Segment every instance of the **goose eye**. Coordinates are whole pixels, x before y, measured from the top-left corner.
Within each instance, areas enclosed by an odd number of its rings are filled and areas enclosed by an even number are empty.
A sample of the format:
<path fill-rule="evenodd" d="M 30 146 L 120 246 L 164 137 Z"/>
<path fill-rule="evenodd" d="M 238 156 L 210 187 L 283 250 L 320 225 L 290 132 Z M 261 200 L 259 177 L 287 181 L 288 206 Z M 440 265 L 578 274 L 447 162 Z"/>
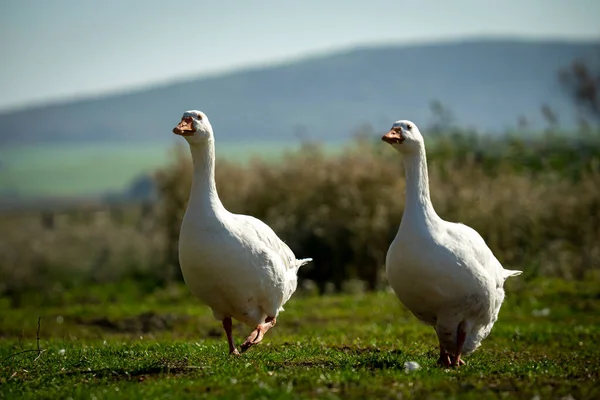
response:
<path fill-rule="evenodd" d="M 202 115 L 198 114 L 197 116 L 198 120 L 202 120 Z"/>
<path fill-rule="evenodd" d="M 406 127 L 407 130 L 411 130 L 412 129 L 412 125 L 411 124 L 407 124 Z"/>

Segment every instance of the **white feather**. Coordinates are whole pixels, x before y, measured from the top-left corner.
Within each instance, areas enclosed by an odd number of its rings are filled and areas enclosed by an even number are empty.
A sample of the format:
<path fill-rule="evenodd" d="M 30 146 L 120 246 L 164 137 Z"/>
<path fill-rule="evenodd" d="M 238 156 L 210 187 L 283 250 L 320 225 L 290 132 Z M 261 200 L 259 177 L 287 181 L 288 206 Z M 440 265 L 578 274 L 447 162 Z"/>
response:
<path fill-rule="evenodd" d="M 389 247 L 386 259 L 386 272 L 390 284 L 400 300 L 417 318 L 435 328 L 440 342 L 449 353 L 454 354 L 456 349 L 458 327 L 465 329 L 467 334 L 462 353 L 467 354 L 475 350 L 484 338 L 488 336 L 496 320 L 505 295 L 503 287 L 505 279 L 522 273 L 504 269 L 479 234 L 471 228 L 462 224 L 444 221 L 436 213 L 430 200 L 426 155 L 423 139 L 417 127 L 409 121 L 397 121 L 392 128 L 402 129 L 402 143 L 392 143 L 393 147 L 402 153 L 406 177 L 406 201 L 404 213 L 397 235 Z"/>
<path fill-rule="evenodd" d="M 234 214 L 225 209 L 218 196 L 214 179 L 214 137 L 208 118 L 203 114 L 196 111 L 187 111 L 186 116 L 201 115 L 194 123 L 196 130 L 193 136 L 185 137 L 190 145 L 194 166 L 193 182 L 188 205 L 181 228 L 179 246 L 179 259 L 185 281 L 192 293 L 211 308 L 215 317 L 220 320 L 230 316 L 253 327 L 264 322 L 267 317 L 275 317 L 296 290 L 298 268 L 312 259 L 297 260 L 292 251 L 265 223 L 251 216 Z"/>

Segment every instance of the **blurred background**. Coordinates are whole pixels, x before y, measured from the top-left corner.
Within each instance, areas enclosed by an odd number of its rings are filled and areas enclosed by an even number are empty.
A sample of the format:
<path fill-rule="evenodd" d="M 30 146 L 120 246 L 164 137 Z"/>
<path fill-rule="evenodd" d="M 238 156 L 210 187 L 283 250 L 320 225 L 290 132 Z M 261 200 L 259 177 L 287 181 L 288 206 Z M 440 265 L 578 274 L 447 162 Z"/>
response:
<path fill-rule="evenodd" d="M 206 111 L 215 130 L 217 153 L 217 187 L 225 205 L 230 211 L 254 215 L 269 224 L 300 257 L 313 257 L 315 261 L 301 270 L 302 288 L 320 293 L 385 289 L 384 259 L 402 217 L 404 184 L 400 157 L 379 139 L 396 119 L 412 119 L 424 134 L 427 145 L 433 203 L 442 218 L 466 223 L 479 231 L 506 268 L 525 270 L 525 279 L 548 276 L 579 280 L 598 277 L 600 256 L 600 29 L 597 22 L 599 1 L 509 0 L 496 4 L 458 0 L 441 8 L 438 1 L 312 1 L 296 2 L 120 1 L 88 2 L 3 1 L 0 5 L 0 198 L 0 295 L 14 308 L 33 297 L 49 302 L 74 287 L 129 281 L 142 293 L 180 281 L 176 242 L 192 179 L 187 144 L 170 132 L 186 109 Z"/>

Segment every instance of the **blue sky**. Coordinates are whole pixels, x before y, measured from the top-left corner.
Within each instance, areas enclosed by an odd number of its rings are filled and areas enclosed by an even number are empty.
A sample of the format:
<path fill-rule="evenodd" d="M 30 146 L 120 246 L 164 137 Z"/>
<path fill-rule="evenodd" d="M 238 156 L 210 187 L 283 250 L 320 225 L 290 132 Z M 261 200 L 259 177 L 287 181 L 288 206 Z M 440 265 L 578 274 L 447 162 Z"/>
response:
<path fill-rule="evenodd" d="M 506 37 L 575 39 L 600 39 L 600 0 L 523 0 L 385 1 L 381 0 L 357 1 L 310 0 L 296 1 L 216 1 L 104 0 L 100 1 L 53 0 L 1 0 L 0 11 L 0 111 L 56 100 L 126 90 L 190 76 L 212 74 L 253 65 L 267 64 L 359 45 L 386 43 L 414 43 L 477 37 Z"/>

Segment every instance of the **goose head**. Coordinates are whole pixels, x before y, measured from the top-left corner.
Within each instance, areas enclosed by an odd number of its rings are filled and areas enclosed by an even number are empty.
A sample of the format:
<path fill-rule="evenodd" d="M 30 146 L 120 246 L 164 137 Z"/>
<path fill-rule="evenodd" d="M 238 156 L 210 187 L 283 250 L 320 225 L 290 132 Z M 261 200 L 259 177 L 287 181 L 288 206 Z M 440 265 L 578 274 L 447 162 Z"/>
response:
<path fill-rule="evenodd" d="M 394 122 L 389 132 L 382 137 L 382 140 L 388 143 L 395 149 L 403 153 L 410 153 L 417 152 L 423 146 L 424 142 L 423 138 L 417 126 L 413 122 L 406 120 L 401 120 Z"/>
<path fill-rule="evenodd" d="M 173 129 L 173 133 L 184 137 L 190 145 L 196 144 L 200 144 L 212 139 L 213 135 L 212 127 L 207 117 L 203 112 L 195 110 L 191 110 L 183 113 L 181 120 L 177 126 Z"/>

